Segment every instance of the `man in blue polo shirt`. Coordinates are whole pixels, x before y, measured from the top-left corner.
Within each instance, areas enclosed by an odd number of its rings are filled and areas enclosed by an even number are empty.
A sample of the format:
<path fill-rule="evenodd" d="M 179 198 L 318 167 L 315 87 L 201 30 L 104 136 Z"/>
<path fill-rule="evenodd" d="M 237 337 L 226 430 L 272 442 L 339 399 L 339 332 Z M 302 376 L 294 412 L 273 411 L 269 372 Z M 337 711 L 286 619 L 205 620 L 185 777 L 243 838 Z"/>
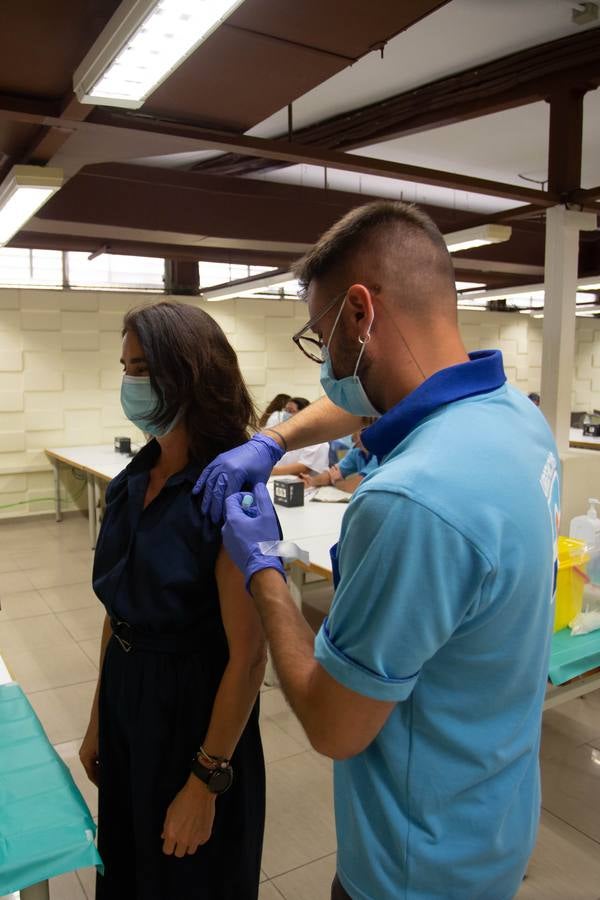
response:
<path fill-rule="evenodd" d="M 452 265 L 440 233 L 427 216 L 403 204 L 381 202 L 353 211 L 325 234 L 300 265 L 299 276 L 307 289 L 311 321 L 294 339 L 307 354 L 322 363 L 321 382 L 331 401 L 352 415 L 382 415 L 362 436 L 366 445 L 381 465 L 360 484 L 345 513 L 339 545 L 333 555 L 336 590 L 330 614 L 315 641 L 287 592 L 279 559 L 261 555 L 258 542 L 278 538 L 277 523 L 261 478 L 285 445 L 342 433 L 349 423 L 323 400 L 305 422 L 257 437 L 215 464 L 204 476 L 204 509 L 215 515 L 224 494 L 243 482 L 257 483 L 252 495 L 233 494 L 226 500 L 225 548 L 243 571 L 262 618 L 282 687 L 315 748 L 335 759 L 335 804 L 338 841 L 338 872 L 331 897 L 358 900 L 509 900 L 516 894 L 535 840 L 540 807 L 538 748 L 552 622 L 559 506 L 557 451 L 544 419 L 527 398 L 507 385 L 499 351 L 466 354 L 458 330 Z"/>

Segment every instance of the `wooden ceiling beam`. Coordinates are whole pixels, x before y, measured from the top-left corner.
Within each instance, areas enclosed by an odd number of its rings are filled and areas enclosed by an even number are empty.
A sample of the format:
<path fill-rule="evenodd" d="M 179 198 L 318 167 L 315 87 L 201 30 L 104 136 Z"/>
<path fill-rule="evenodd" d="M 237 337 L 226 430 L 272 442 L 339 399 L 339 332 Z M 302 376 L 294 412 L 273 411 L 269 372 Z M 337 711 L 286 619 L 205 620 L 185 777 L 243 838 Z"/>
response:
<path fill-rule="evenodd" d="M 205 149 L 224 151 L 230 150 L 250 156 L 260 156 L 265 159 L 276 159 L 291 164 L 306 164 L 363 174 L 375 175 L 399 180 L 511 199 L 544 207 L 554 206 L 559 199 L 548 192 L 471 176 L 393 162 L 334 151 L 281 140 L 269 140 L 243 135 L 231 135 L 179 123 L 173 123 L 137 115 L 97 109 L 89 125 L 97 124 L 106 127 L 119 127 L 183 137 L 192 137 L 203 143 Z"/>
<path fill-rule="evenodd" d="M 293 263 L 298 255 L 267 250 L 262 251 L 232 248 L 215 248 L 190 245 L 183 245 L 125 240 L 117 238 L 106 241 L 94 236 L 73 235 L 62 233 L 37 232 L 33 230 L 26 230 L 18 233 L 9 243 L 9 247 L 74 251 L 93 253 L 103 244 L 107 245 L 106 253 L 137 256 L 249 265 L 267 266 L 286 269 Z"/>
<path fill-rule="evenodd" d="M 231 151 L 249 156 L 259 156 L 265 159 L 275 159 L 290 164 L 307 164 L 364 174 L 369 174 L 400 180 L 506 198 L 545 207 L 555 205 L 559 198 L 540 190 L 453 173 L 381 160 L 278 140 L 267 140 L 244 135 L 234 135 L 183 123 L 177 123 L 145 115 L 97 109 L 84 121 L 58 116 L 42 116 L 26 108 L 19 110 L 4 108 L 0 94 L 0 117 L 42 125 L 71 128 L 75 131 L 82 130 L 108 133 L 112 130 L 125 129 L 131 133 L 142 132 L 187 138 L 198 142 L 198 148 L 226 152 Z"/>
<path fill-rule="evenodd" d="M 573 191 L 578 190 L 581 184 L 583 127 L 583 104 L 585 89 L 566 87 L 552 92 L 550 99 L 550 120 L 548 150 L 548 189 L 567 201 Z"/>
<path fill-rule="evenodd" d="M 294 141 L 345 151 L 448 125 L 546 99 L 551 94 L 565 87 L 579 86 L 586 90 L 593 89 L 600 84 L 600 28 L 588 31 L 523 50 L 354 110 L 346 112 L 298 130 L 294 134 Z M 242 175 L 282 165 L 240 155 L 228 154 L 223 157 L 197 164 L 196 169 L 217 174 Z"/>

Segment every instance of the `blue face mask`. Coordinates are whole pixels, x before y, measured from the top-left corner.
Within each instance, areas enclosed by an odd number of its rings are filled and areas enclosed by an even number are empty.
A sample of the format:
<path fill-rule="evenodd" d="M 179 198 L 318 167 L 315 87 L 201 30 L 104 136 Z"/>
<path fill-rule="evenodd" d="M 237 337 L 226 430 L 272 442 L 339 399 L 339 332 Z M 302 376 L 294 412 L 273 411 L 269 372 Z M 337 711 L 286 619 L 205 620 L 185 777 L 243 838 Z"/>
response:
<path fill-rule="evenodd" d="M 151 384 L 149 376 L 133 376 L 123 375 L 121 390 L 121 404 L 126 417 L 134 424 L 144 432 L 156 437 L 162 437 L 171 431 L 179 419 L 179 414 L 167 427 L 161 427 L 153 424 L 151 420 L 160 406 L 160 400 Z"/>
<path fill-rule="evenodd" d="M 345 298 L 331 332 L 328 344 L 322 350 L 324 359 L 321 366 L 320 382 L 326 394 L 334 404 L 350 413 L 358 416 L 379 417 L 380 413 L 371 403 L 357 374 L 366 344 L 370 338 L 371 322 L 365 339 L 361 340 L 361 348 L 353 374 L 337 380 L 334 375 L 329 350 L 345 301 Z"/>

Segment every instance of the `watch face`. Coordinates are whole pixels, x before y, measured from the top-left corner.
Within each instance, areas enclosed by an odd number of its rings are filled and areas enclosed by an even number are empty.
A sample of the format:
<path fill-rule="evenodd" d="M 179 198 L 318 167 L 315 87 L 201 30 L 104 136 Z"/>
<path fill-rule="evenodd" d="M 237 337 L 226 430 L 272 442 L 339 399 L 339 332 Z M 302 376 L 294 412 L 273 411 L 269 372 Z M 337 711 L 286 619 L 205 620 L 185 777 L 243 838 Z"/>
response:
<path fill-rule="evenodd" d="M 233 774 L 232 769 L 229 767 L 224 769 L 215 769 L 211 774 L 208 783 L 209 790 L 215 793 L 223 793 L 231 786 L 233 779 Z"/>

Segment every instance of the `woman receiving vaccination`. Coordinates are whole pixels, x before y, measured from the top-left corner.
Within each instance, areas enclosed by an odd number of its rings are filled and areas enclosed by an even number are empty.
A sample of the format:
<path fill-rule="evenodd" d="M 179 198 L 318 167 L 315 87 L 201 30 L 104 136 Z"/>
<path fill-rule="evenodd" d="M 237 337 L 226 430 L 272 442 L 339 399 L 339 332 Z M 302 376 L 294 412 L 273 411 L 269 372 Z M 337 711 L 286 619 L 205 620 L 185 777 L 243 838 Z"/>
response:
<path fill-rule="evenodd" d="M 264 672 L 265 648 L 261 626 L 254 605 L 246 595 L 243 578 L 221 546 L 219 529 L 211 530 L 190 490 L 204 467 L 221 452 L 246 442 L 254 420 L 253 407 L 234 352 L 217 323 L 203 311 L 188 305 L 163 302 L 129 312 L 124 321 L 121 363 L 124 371 L 121 398 L 125 415 L 152 438 L 107 488 L 105 514 L 96 549 L 93 577 L 94 590 L 107 610 L 102 639 L 99 681 L 80 755 L 90 779 L 99 786 L 99 848 L 106 870 L 97 878 L 97 899 L 105 900 L 257 900 L 264 819 L 265 772 L 259 731 L 257 698 Z"/>

